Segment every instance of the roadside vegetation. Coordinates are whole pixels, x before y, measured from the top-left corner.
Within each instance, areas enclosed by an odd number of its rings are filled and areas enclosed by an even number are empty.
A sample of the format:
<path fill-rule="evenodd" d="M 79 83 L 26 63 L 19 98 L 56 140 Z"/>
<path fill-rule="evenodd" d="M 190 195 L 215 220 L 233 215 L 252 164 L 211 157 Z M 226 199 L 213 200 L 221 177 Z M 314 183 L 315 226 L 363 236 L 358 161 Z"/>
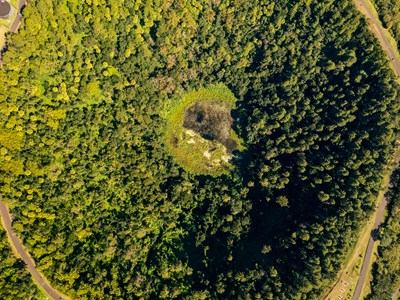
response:
<path fill-rule="evenodd" d="M 378 12 L 380 20 L 381 20 L 384 27 L 392 34 L 396 41 L 398 46 L 400 43 L 400 2 L 396 0 L 372 0 Z"/>
<path fill-rule="evenodd" d="M 400 211 L 400 168 L 395 170 L 391 178 L 391 187 L 387 193 L 388 205 L 388 214 L 386 220 L 381 226 L 380 230 L 376 233 L 376 237 L 380 239 L 380 243 L 378 249 L 378 257 L 373 266 L 373 280 L 371 286 L 371 292 L 367 298 L 372 300 L 391 299 L 393 294 L 400 286 Z"/>
<path fill-rule="evenodd" d="M 46 299 L 41 293 L 32 280 L 32 278 L 28 271 L 25 267 L 24 262 L 20 259 L 15 258 L 9 245 L 4 229 L 0 225 L 0 294 L 0 298 L 5 300 L 26 299 Z"/>
<path fill-rule="evenodd" d="M 385 55 L 351 1 L 284 0 L 158 1 L 43 1 L 32 0 L 24 11 L 25 23 L 17 35 L 11 35 L 0 76 L 0 112 L 0 190 L 14 217 L 13 226 L 40 270 L 54 287 L 74 299 L 150 298 L 155 299 L 317 299 L 332 285 L 374 208 L 387 162 L 392 157 L 399 128 L 399 92 Z M 204 152 L 214 143 L 222 158 L 223 147 L 232 150 L 233 156 L 226 171 L 216 174 L 191 163 L 205 160 Z M 172 150 L 174 130 L 188 135 L 176 136 L 178 145 L 191 146 L 191 137 L 199 146 L 203 140 L 205 149 L 175 148 L 187 156 L 202 154 L 188 163 Z M 215 132 L 206 120 L 216 116 L 223 126 Z M 212 96 L 191 98 L 195 90 Z M 223 84 L 216 95 L 212 89 Z M 230 138 L 238 143 L 231 147 Z"/>

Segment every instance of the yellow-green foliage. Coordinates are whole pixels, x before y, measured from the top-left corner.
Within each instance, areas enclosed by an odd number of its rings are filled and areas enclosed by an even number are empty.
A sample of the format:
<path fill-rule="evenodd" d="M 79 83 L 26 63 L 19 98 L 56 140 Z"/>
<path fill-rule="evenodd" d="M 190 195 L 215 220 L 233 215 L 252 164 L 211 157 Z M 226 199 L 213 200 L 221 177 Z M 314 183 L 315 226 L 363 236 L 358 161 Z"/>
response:
<path fill-rule="evenodd" d="M 227 109 L 231 110 L 235 108 L 237 100 L 230 90 L 223 84 L 217 84 L 186 93 L 183 97 L 177 104 L 172 107 L 171 111 L 167 117 L 166 144 L 169 151 L 175 158 L 178 163 L 186 170 L 195 174 L 206 174 L 214 176 L 220 175 L 228 171 L 232 166 L 228 161 L 232 156 L 226 150 L 225 146 L 216 141 L 206 140 L 196 133 L 183 127 L 185 109 L 198 102 L 215 102 L 226 107 Z M 238 151 L 243 150 L 243 142 L 232 129 L 229 137 L 236 141 L 238 145 Z"/>
<path fill-rule="evenodd" d="M 0 132 L 0 145 L 5 147 L 10 150 L 18 150 L 21 148 L 23 140 L 24 134 L 21 132 L 15 130 L 1 129 Z"/>

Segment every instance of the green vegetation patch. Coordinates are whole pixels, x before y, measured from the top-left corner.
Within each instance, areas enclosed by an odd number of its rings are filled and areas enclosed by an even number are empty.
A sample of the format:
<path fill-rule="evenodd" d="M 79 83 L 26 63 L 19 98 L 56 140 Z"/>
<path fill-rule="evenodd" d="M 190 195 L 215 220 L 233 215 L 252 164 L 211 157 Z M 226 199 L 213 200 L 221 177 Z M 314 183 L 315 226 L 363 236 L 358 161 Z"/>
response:
<path fill-rule="evenodd" d="M 393 172 L 391 179 L 391 186 L 386 195 L 388 202 L 388 215 L 385 221 L 376 233 L 380 241 L 378 248 L 378 257 L 372 268 L 373 275 L 373 279 L 371 283 L 371 291 L 366 300 L 392 299 L 394 293 L 400 286 L 400 233 L 399 235 L 400 227 L 400 167 Z"/>
<path fill-rule="evenodd" d="M 9 246 L 5 231 L 0 223 L 0 262 L 1 260 L 0 269 L 0 293 L 1 299 L 7 300 L 18 299 L 45 299 L 33 281 L 23 261 L 13 255 L 12 250 Z"/>
<path fill-rule="evenodd" d="M 190 92 L 184 95 L 182 99 L 171 111 L 168 117 L 168 123 L 166 133 L 166 139 L 168 148 L 170 152 L 181 166 L 188 171 L 197 174 L 207 174 L 215 176 L 219 175 L 229 170 L 232 165 L 230 162 L 234 155 L 234 150 L 243 151 L 243 142 L 232 129 L 233 119 L 231 115 L 231 110 L 235 108 L 237 100 L 230 90 L 223 84 L 218 84 Z"/>

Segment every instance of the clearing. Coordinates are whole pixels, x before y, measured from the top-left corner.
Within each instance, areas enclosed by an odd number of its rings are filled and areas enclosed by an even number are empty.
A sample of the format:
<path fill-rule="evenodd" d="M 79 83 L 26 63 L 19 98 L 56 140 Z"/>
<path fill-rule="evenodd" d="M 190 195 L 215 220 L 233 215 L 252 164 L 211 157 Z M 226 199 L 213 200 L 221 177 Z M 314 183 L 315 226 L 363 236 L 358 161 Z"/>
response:
<path fill-rule="evenodd" d="M 186 93 L 183 98 L 176 106 L 172 108 L 167 119 L 166 140 L 167 147 L 169 151 L 176 160 L 178 164 L 191 173 L 217 176 L 228 171 L 231 167 L 230 161 L 234 156 L 234 152 L 243 150 L 242 142 L 234 132 L 232 128 L 234 121 L 231 115 L 231 110 L 235 108 L 236 98 L 225 85 L 219 84 Z"/>

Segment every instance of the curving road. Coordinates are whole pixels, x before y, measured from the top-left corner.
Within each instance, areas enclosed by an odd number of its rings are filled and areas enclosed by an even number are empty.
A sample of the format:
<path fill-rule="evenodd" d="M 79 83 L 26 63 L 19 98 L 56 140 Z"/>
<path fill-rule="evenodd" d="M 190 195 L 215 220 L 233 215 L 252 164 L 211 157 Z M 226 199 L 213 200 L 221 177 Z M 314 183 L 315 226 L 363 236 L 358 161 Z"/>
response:
<path fill-rule="evenodd" d="M 15 33 L 16 33 L 20 24 L 22 19 L 21 10 L 25 5 L 26 7 L 27 1 L 25 0 L 20 0 L 18 4 L 17 13 L 17 15 L 11 27 L 10 28 L 10 32 Z"/>
<path fill-rule="evenodd" d="M 7 207 L 3 201 L 1 194 L 0 195 L 0 215 L 3 220 L 5 227 L 6 232 L 12 242 L 13 245 L 25 263 L 28 269 L 31 274 L 35 279 L 40 286 L 45 290 L 48 295 L 54 299 L 58 300 L 62 299 L 61 295 L 47 283 L 41 274 L 36 270 L 34 261 L 31 258 L 19 239 L 15 234 L 12 228 L 12 224 L 9 212 Z"/>
<path fill-rule="evenodd" d="M 367 248 L 366 252 L 360 273 L 360 274 L 355 291 L 353 296 L 353 300 L 357 300 L 360 299 L 360 296 L 363 288 L 370 264 L 371 258 L 373 251 L 375 241 L 374 241 L 372 234 L 369 239 Z M 377 229 L 381 223 L 383 219 L 384 214 L 387 202 L 386 197 L 384 197 L 381 202 L 377 213 L 374 225 L 373 230 Z"/>
<path fill-rule="evenodd" d="M 383 32 L 381 22 L 375 16 L 367 4 L 365 0 L 354 0 L 356 6 L 361 13 L 366 17 L 369 22 L 370 27 L 372 31 L 378 39 L 384 51 L 386 52 L 395 71 L 397 76 L 400 77 L 400 65 L 396 58 L 395 53 L 399 50 L 393 49 Z M 371 258 L 373 252 L 374 242 L 372 235 L 369 240 L 362 267 L 353 298 L 353 300 L 359 300 L 365 281 L 368 271 Z M 377 229 L 382 221 L 387 201 L 385 196 L 380 204 L 374 225 L 374 229 Z M 399 161 L 399 157 L 395 160 Z M 394 297 L 397 295 L 393 295 Z"/>
<path fill-rule="evenodd" d="M 373 32 L 378 39 L 383 49 L 387 54 L 398 76 L 400 77 L 400 64 L 397 60 L 395 54 L 399 50 L 393 49 L 382 30 L 382 25 L 379 19 L 376 18 L 367 4 L 365 0 L 354 0 L 356 6 L 361 13 L 366 17 Z"/>

